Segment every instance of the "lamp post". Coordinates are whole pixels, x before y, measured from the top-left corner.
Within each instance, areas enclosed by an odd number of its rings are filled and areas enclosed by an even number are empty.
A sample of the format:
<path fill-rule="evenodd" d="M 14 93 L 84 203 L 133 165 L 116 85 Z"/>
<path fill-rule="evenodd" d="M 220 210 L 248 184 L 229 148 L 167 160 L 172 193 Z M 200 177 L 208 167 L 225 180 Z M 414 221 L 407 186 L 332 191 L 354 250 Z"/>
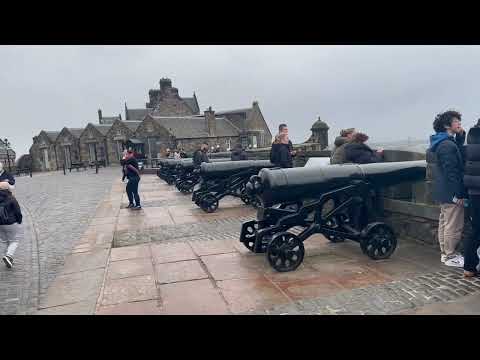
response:
<path fill-rule="evenodd" d="M 9 155 L 9 149 L 11 144 L 10 143 L 6 137 L 4 140 L 4 141 L 6 149 L 6 153 L 7 157 L 8 165 L 9 172 L 11 172 L 11 167 Z"/>

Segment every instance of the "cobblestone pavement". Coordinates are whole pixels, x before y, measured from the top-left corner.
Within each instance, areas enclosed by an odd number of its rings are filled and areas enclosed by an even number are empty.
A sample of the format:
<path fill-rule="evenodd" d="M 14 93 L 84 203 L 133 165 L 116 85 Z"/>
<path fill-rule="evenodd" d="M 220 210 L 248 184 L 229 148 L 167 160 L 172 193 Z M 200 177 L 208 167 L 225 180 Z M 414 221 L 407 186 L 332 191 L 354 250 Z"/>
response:
<path fill-rule="evenodd" d="M 480 278 L 464 280 L 462 269 L 452 269 L 431 273 L 382 284 L 358 288 L 352 290 L 340 292 L 332 296 L 304 300 L 285 305 L 274 307 L 270 309 L 250 313 L 248 314 L 313 315 L 339 315 L 343 314 L 356 315 L 376 315 L 399 314 L 415 311 L 427 305 L 449 303 L 469 295 L 480 295 Z"/>
<path fill-rule="evenodd" d="M 35 174 L 31 177 L 18 177 L 15 194 L 21 206 L 24 217 L 25 239 L 20 244 L 17 250 L 14 268 L 10 270 L 5 268 L 2 263 L 0 267 L 0 314 L 30 314 L 34 312 L 40 299 L 45 293 L 49 285 L 58 273 L 62 266 L 66 255 L 70 253 L 73 244 L 84 232 L 93 215 L 97 204 L 111 188 L 113 179 L 119 176 L 118 168 L 101 168 L 98 175 L 92 170 L 68 173 L 58 172 Z"/>

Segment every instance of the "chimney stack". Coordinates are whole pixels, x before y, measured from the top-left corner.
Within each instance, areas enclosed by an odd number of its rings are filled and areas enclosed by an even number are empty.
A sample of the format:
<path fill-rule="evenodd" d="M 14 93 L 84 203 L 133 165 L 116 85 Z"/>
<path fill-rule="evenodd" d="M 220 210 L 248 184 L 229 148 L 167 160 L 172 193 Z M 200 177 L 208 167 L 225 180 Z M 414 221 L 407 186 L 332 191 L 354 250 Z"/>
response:
<path fill-rule="evenodd" d="M 98 109 L 98 113 L 99 121 L 100 125 L 102 122 L 102 113 L 101 109 Z"/>
<path fill-rule="evenodd" d="M 204 111 L 205 120 L 206 126 L 206 130 L 209 134 L 209 136 L 215 136 L 216 132 L 216 124 L 215 113 L 210 106 L 207 110 Z"/>

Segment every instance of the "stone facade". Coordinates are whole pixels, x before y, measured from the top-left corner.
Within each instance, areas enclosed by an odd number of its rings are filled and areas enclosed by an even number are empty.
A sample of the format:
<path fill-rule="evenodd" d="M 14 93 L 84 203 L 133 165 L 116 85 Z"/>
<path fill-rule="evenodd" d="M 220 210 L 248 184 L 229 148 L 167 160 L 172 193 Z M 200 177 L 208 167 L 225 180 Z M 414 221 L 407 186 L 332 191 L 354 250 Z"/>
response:
<path fill-rule="evenodd" d="M 134 138 L 136 136 L 135 133 L 137 129 L 141 122 L 139 121 L 121 121 L 117 119 L 113 123 L 106 135 L 109 162 L 112 164 L 119 164 L 125 148 L 127 140 Z"/>
<path fill-rule="evenodd" d="M 0 161 L 2 161 L 7 168 L 9 164 L 12 168 L 15 164 L 16 155 L 15 151 L 8 146 L 7 145 L 4 141 L 0 139 Z"/>
<path fill-rule="evenodd" d="M 122 152 L 127 146 L 132 147 L 141 155 L 151 158 L 156 158 L 164 155 L 166 149 L 182 148 L 191 153 L 199 147 L 205 141 L 212 147 L 230 151 L 238 141 L 246 148 L 254 149 L 271 146 L 272 136 L 257 101 L 253 102 L 251 107 L 242 109 L 225 111 L 217 113 L 210 107 L 201 114 L 195 92 L 191 98 L 180 97 L 178 89 L 173 87 L 170 79 L 162 78 L 160 82 L 160 88 L 149 90 L 149 101 L 144 109 L 128 109 L 125 103 L 125 118 L 128 120 L 122 121 L 122 115 L 104 117 L 100 108 L 98 112 L 98 124 L 89 123 L 84 130 L 74 129 L 77 133 L 73 134 L 73 129 L 63 129 L 58 140 L 52 139 L 53 152 L 48 154 L 48 161 L 53 163 L 45 167 L 43 149 L 40 153 L 35 137 L 31 153 L 37 171 L 54 170 L 78 161 L 90 163 L 96 160 L 112 163 L 118 163 Z"/>
<path fill-rule="evenodd" d="M 64 166 L 68 169 L 72 164 L 80 162 L 80 136 L 84 129 L 71 129 L 64 127 L 60 133 L 57 137 L 55 144 L 56 148 L 57 160 L 58 167 L 61 168 Z"/>
<path fill-rule="evenodd" d="M 49 132 L 42 130 L 39 134 L 33 138 L 33 144 L 30 149 L 30 155 L 32 156 L 32 160 L 33 171 L 45 171 L 56 170 L 58 169 L 56 145 L 56 138 L 60 132 Z"/>
<path fill-rule="evenodd" d="M 85 129 L 82 133 L 80 137 L 80 158 L 82 162 L 92 163 L 96 161 L 103 161 L 107 164 L 109 163 L 108 159 L 106 133 L 110 127 L 103 126 L 103 127 L 89 123 Z M 106 127 L 107 129 L 104 135 L 102 132 Z"/>

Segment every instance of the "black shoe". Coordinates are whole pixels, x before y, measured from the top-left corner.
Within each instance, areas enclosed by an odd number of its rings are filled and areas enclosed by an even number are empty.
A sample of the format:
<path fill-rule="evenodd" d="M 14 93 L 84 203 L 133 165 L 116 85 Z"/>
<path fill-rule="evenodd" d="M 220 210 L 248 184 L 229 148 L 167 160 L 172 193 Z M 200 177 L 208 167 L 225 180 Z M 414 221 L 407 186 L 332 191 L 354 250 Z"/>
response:
<path fill-rule="evenodd" d="M 13 258 L 7 255 L 3 257 L 3 261 L 4 261 L 7 267 L 8 268 L 12 268 L 13 266 Z"/>
<path fill-rule="evenodd" d="M 141 205 L 137 205 L 132 208 L 134 210 L 138 210 L 142 209 Z"/>
<path fill-rule="evenodd" d="M 129 209 L 127 208 L 134 208 L 135 207 L 134 204 L 130 204 L 125 208 Z"/>

